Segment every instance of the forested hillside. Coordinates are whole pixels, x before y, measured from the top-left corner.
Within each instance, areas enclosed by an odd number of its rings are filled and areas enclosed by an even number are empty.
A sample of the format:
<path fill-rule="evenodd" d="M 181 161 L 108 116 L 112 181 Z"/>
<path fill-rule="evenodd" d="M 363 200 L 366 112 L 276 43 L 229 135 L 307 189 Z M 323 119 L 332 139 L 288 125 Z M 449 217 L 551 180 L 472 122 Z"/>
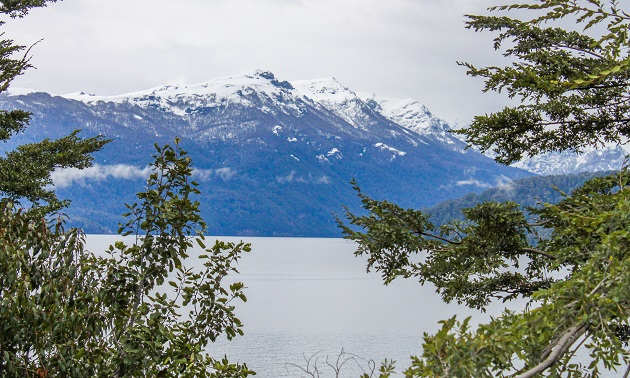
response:
<path fill-rule="evenodd" d="M 427 211 L 431 216 L 430 220 L 437 225 L 443 224 L 452 219 L 464 220 L 461 209 L 470 208 L 478 204 L 489 201 L 501 202 L 510 201 L 517 203 L 524 207 L 536 206 L 543 202 L 548 203 L 556 203 L 561 200 L 564 194 L 570 194 L 572 190 L 581 186 L 587 181 L 593 177 L 606 175 L 611 172 L 600 172 L 594 173 L 587 172 L 579 174 L 569 175 L 539 176 L 512 181 L 506 184 L 491 188 L 481 193 L 470 193 L 458 199 L 445 201 L 431 208 Z"/>

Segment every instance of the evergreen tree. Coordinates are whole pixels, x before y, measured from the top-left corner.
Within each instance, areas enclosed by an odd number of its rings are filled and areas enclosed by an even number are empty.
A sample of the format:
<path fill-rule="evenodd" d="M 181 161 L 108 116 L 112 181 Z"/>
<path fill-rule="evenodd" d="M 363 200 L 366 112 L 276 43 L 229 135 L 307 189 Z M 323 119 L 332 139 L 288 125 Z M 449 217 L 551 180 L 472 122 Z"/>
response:
<path fill-rule="evenodd" d="M 21 17 L 27 14 L 29 9 L 46 6 L 49 2 L 55 2 L 58 0 L 0 0 L 0 11 L 1 13 L 10 15 L 12 17 Z"/>
<path fill-rule="evenodd" d="M 405 375 L 411 377 L 529 377 L 540 376 L 597 377 L 603 375 L 601 369 L 621 369 L 630 374 L 630 354 L 628 350 L 628 312 L 630 308 L 630 196 L 628 167 L 622 167 L 619 173 L 589 181 L 557 204 L 528 209 L 533 218 L 529 218 L 517 203 L 485 202 L 463 211 L 464 221 L 453 221 L 437 228 L 423 211 L 402 208 L 387 201 L 375 200 L 363 194 L 355 184 L 367 215 L 346 214 L 348 224 L 340 223 L 346 237 L 358 243 L 357 255 L 367 255 L 369 268 L 381 272 L 386 284 L 401 276 L 433 283 L 445 301 L 455 301 L 483 311 L 491 300 L 525 298 L 529 305 L 521 312 L 506 312 L 487 323 L 472 328 L 470 318 L 444 320 L 442 329 L 434 335 L 425 334 L 422 356 L 414 357 Z M 583 0 L 547 0 L 490 8 L 504 15 L 469 16 L 468 27 L 474 30 L 495 32 L 494 46 L 512 61 L 508 66 L 479 68 L 467 63 L 468 74 L 485 78 L 485 90 L 503 91 L 522 103 L 495 113 L 476 117 L 471 126 L 462 132 L 470 143 L 496 153 L 498 162 L 507 163 L 548 151 L 580 150 L 587 146 L 600 146 L 606 143 L 625 143 L 630 133 L 629 94 L 630 76 L 630 16 L 617 1 Z M 578 348 L 586 351 L 589 361 L 580 361 L 575 354 Z M 519 18 L 505 16 L 510 11 L 518 11 Z M 539 235 L 535 232 L 541 226 L 548 229 Z"/>
<path fill-rule="evenodd" d="M 89 138 L 80 138 L 77 130 L 67 136 L 56 140 L 44 140 L 40 142 L 23 145 L 0 158 L 0 197 L 3 202 L 9 201 L 14 202 L 24 200 L 33 205 L 33 209 L 40 215 L 48 214 L 68 205 L 68 201 L 58 199 L 51 187 L 51 172 L 56 169 L 72 167 L 82 169 L 91 166 L 93 153 L 99 150 L 109 141 L 101 136 Z M 24 46 L 18 45 L 9 39 L 1 39 L 0 44 L 0 93 L 5 92 L 12 81 L 30 67 L 29 60 L 29 50 Z M 28 112 L 17 110 L 10 111 L 0 110 L 0 141 L 4 142 L 27 128 L 30 117 Z M 0 12 L 11 17 L 24 16 L 30 8 L 45 6 L 47 0 L 12 0 L 1 2 Z M 0 27 L 6 22 L 0 21 Z"/>

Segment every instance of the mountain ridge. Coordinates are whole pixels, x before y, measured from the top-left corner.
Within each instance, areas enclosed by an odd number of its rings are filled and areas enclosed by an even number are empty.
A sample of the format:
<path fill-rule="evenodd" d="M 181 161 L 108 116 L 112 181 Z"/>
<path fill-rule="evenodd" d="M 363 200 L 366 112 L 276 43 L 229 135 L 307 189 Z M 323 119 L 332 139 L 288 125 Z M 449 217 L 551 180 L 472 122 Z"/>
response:
<path fill-rule="evenodd" d="M 29 131 L 2 147 L 6 151 L 21 143 L 62 136 L 75 129 L 82 129 L 85 135 L 102 134 L 115 140 L 95 156 L 96 168 L 83 172 L 57 172 L 56 181 L 73 178 L 57 188 L 62 197 L 73 198 L 73 205 L 68 211 L 72 225 L 84 226 L 88 232 L 111 232 L 117 228 L 116 218 L 125 211 L 121 201 L 131 202 L 135 192 L 143 189 L 142 173 L 154 152 L 153 143 L 169 144 L 177 136 L 194 161 L 201 191 L 202 213 L 208 221 L 210 232 L 220 235 L 295 236 L 340 236 L 332 214 L 343 211 L 342 204 L 358 210 L 359 203 L 348 182 L 354 178 L 369 195 L 398 202 L 405 207 L 425 207 L 509 180 L 533 175 L 523 170 L 499 165 L 487 157 L 470 149 L 448 132 L 448 125 L 434 116 L 422 105 L 411 100 L 395 101 L 356 93 L 334 79 L 289 82 L 279 80 L 269 71 L 257 71 L 253 74 L 215 79 L 200 84 L 163 86 L 119 96 L 97 96 L 84 93 L 59 96 L 20 90 L 0 96 L 0 109 L 25 109 L 33 114 Z"/>
<path fill-rule="evenodd" d="M 374 111 L 373 117 L 381 116 L 422 136 L 448 144 L 457 151 L 462 151 L 467 148 L 461 136 L 451 133 L 451 128 L 445 121 L 435 116 L 421 103 L 414 99 L 387 98 L 364 92 L 355 92 L 332 77 L 312 80 L 280 81 L 269 71 L 257 70 L 252 73 L 215 78 L 201 83 L 191 84 L 162 85 L 148 89 L 116 95 L 104 96 L 81 92 L 65 94 L 59 97 L 80 101 L 87 104 L 93 104 L 101 101 L 167 108 L 175 114 L 182 116 L 196 108 L 206 108 L 219 105 L 223 102 L 236 101 L 243 101 L 243 90 L 255 88 L 258 93 L 263 92 L 271 97 L 280 95 L 282 90 L 297 91 L 301 100 L 312 102 L 326 110 L 345 102 L 355 102 L 355 108 L 366 107 Z M 585 151 L 581 156 L 570 152 L 552 153 L 532 158 L 526 158 L 512 165 L 539 175 L 567 174 L 591 171 L 618 169 L 628 152 L 618 146 L 608 146 L 603 149 L 595 151 Z M 356 116 L 361 113 L 344 114 L 350 110 L 346 107 L 334 113 L 348 123 L 356 127 L 356 123 L 366 126 L 365 120 L 357 123 Z M 10 95 L 25 95 L 39 91 L 25 88 L 10 88 Z M 185 102 L 188 106 L 193 96 L 196 102 L 193 107 L 181 108 Z M 292 104 L 293 110 L 299 110 L 300 106 Z"/>

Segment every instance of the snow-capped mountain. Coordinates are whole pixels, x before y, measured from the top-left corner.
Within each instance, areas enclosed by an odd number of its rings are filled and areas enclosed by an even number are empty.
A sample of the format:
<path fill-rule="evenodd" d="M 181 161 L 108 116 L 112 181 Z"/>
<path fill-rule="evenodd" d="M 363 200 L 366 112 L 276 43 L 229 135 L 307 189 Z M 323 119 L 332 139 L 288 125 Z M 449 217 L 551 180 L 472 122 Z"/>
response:
<path fill-rule="evenodd" d="M 353 91 L 340 83 L 334 78 L 327 79 L 302 81 L 295 81 L 292 83 L 296 89 L 302 93 L 305 97 L 310 99 L 321 106 L 322 108 L 332 112 L 349 124 L 356 128 L 366 131 L 371 131 L 374 127 L 378 129 L 378 125 L 388 121 L 385 117 L 372 109 Z"/>
<path fill-rule="evenodd" d="M 569 151 L 548 153 L 525 159 L 511 165 L 526 170 L 536 174 L 545 176 L 552 175 L 559 175 L 574 174 L 584 172 L 612 171 L 621 169 L 629 152 L 620 146 L 614 145 L 599 149 L 592 148 L 577 154 Z"/>
<path fill-rule="evenodd" d="M 458 151 L 465 152 L 466 144 L 459 139 L 456 135 L 451 132 L 451 129 L 445 121 L 435 116 L 422 104 L 418 101 L 413 99 L 401 99 L 382 97 L 372 94 L 361 93 L 361 97 L 373 110 L 381 114 L 390 120 L 426 138 L 445 144 Z"/>
<path fill-rule="evenodd" d="M 532 157 L 526 157 L 515 163 L 511 164 L 512 167 L 519 168 L 541 176 L 564 175 L 569 175 L 587 172 L 602 172 L 618 170 L 622 167 L 630 151 L 619 145 L 610 145 L 600 148 L 585 148 L 580 154 L 570 151 L 545 153 Z M 397 104 L 404 104 L 408 102 L 414 104 L 413 106 L 423 110 L 415 112 L 411 111 L 405 112 L 405 105 L 394 107 L 394 112 L 383 110 L 382 113 L 392 120 L 421 134 L 444 142 L 450 145 L 456 150 L 466 149 L 465 136 L 452 133 L 449 125 L 444 121 L 433 116 L 424 106 L 413 100 L 400 100 L 396 99 L 391 102 Z M 484 153 L 487 157 L 494 159 L 496 155 L 491 150 Z M 467 122 L 456 125 L 457 129 L 468 127 Z M 471 149 L 478 151 L 473 145 Z"/>
<path fill-rule="evenodd" d="M 131 104 L 144 108 L 154 108 L 180 116 L 190 115 L 203 109 L 219 108 L 223 106 L 238 105 L 248 108 L 259 107 L 260 102 L 270 101 L 288 114 L 295 114 L 300 112 L 301 107 L 295 97 L 294 89 L 290 83 L 277 81 L 271 72 L 258 71 L 253 74 L 218 78 L 203 83 L 190 85 L 166 85 L 131 93 L 114 96 L 98 96 L 83 92 L 67 94 L 62 97 L 83 102 L 90 105 L 96 105 L 100 103 Z M 265 111 L 263 106 L 260 111 Z"/>
<path fill-rule="evenodd" d="M 525 158 L 511 166 L 543 176 L 575 174 L 585 172 L 611 171 L 620 169 L 629 153 L 620 146 L 615 145 L 599 149 L 590 148 L 579 154 L 568 151 L 543 154 L 530 158 Z M 413 131 L 427 138 L 444 143 L 457 151 L 464 151 L 467 145 L 464 141 L 464 137 L 451 132 L 451 127 L 443 120 L 433 115 L 423 104 L 413 99 L 396 99 L 379 97 L 373 94 L 361 94 L 361 98 L 369 104 L 373 104 L 373 109 L 392 121 Z"/>
<path fill-rule="evenodd" d="M 423 136 L 422 140 L 430 140 L 442 143 L 456 151 L 466 153 L 466 145 L 460 136 L 453 134 L 445 121 L 433 115 L 423 104 L 416 100 L 381 97 L 370 93 L 356 93 L 333 78 L 289 82 L 277 80 L 271 72 L 258 71 L 253 74 L 218 78 L 196 85 L 167 85 L 133 93 L 116 96 L 98 96 L 81 92 L 62 96 L 92 105 L 102 102 L 122 104 L 133 104 L 148 108 L 155 108 L 181 116 L 191 115 L 196 112 L 232 104 L 237 104 L 264 112 L 278 111 L 291 116 L 299 116 L 309 107 L 314 107 L 326 112 L 331 112 L 353 127 L 369 133 L 372 126 L 389 121 L 417 134 L 407 138 L 413 144 L 417 143 L 417 135 Z M 621 166 L 627 153 L 620 146 L 611 146 L 603 149 L 591 149 L 579 155 L 571 152 L 551 153 L 524 159 L 512 166 L 540 175 L 552 175 L 613 170 Z M 203 134 L 194 135 L 195 138 L 230 138 L 236 136 L 234 129 L 229 127 L 224 129 L 204 130 Z M 11 92 L 24 95 L 36 91 L 29 89 Z M 198 123 L 191 123 L 191 138 Z M 408 132 L 398 130 L 399 135 L 404 135 Z M 264 106 L 269 101 L 275 106 Z"/>
<path fill-rule="evenodd" d="M 424 207 L 505 181 L 531 175 L 523 170 L 501 166 L 479 153 L 466 149 L 448 133 L 448 125 L 432 116 L 420 103 L 409 100 L 400 101 L 360 95 L 333 79 L 289 82 L 279 80 L 270 72 L 259 71 L 246 75 L 220 78 L 196 85 L 163 86 L 119 96 L 100 96 L 84 93 L 57 96 L 29 91 L 0 96 L 0 109 L 24 109 L 33 113 L 30 130 L 3 147 L 8 150 L 20 143 L 65 135 L 75 129 L 82 129 L 85 135 L 102 134 L 115 140 L 95 156 L 96 167 L 86 172 L 58 172 L 55 177 L 61 196 L 73 198 L 72 217 L 93 233 L 114 230 L 124 209 L 121 201 L 132 201 L 134 192 L 142 189 L 142 175 L 154 149 L 153 144 L 171 143 L 177 135 L 195 163 L 195 175 L 201 186 L 203 211 L 213 233 L 220 234 L 339 236 L 332 213 L 342 214 L 342 204 L 356 210 L 359 204 L 348 182 L 354 177 L 365 192 L 377 198 L 386 198 L 405 206 Z"/>

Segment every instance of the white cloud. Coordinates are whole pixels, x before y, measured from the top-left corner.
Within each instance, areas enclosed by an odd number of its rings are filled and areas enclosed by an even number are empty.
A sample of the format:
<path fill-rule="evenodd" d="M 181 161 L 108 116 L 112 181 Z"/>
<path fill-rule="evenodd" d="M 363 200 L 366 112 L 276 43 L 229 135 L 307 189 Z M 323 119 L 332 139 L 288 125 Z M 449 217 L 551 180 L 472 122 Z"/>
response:
<path fill-rule="evenodd" d="M 293 182 L 304 183 L 327 184 L 332 183 L 329 177 L 325 175 L 319 177 L 315 177 L 311 174 L 308 175 L 308 179 L 302 176 L 298 176 L 295 171 L 290 171 L 292 172 L 285 176 L 277 176 L 276 178 L 277 182 L 282 183 L 289 183 Z"/>
<path fill-rule="evenodd" d="M 219 176 L 221 179 L 226 180 L 230 180 L 236 173 L 235 171 L 230 168 L 227 167 L 223 168 L 215 169 L 215 174 Z"/>
<path fill-rule="evenodd" d="M 492 188 L 494 187 L 508 192 L 514 189 L 514 185 L 512 180 L 506 176 L 500 175 L 502 176 L 497 177 L 494 184 L 492 184 L 475 179 L 471 179 L 458 181 L 456 183 L 457 186 L 463 186 L 467 185 L 474 186 L 485 189 Z"/>
<path fill-rule="evenodd" d="M 276 179 L 279 183 L 288 183 L 293 182 L 293 181 L 295 177 L 296 173 L 295 171 L 291 171 L 287 176 L 277 176 Z"/>
<path fill-rule="evenodd" d="M 482 188 L 491 188 L 492 186 L 491 184 L 474 179 L 470 179 L 466 180 L 463 180 L 455 182 L 457 186 L 466 186 L 464 185 L 476 186 Z"/>
<path fill-rule="evenodd" d="M 52 172 L 51 177 L 56 188 L 64 188 L 76 184 L 85 185 L 88 180 L 101 181 L 110 178 L 125 179 L 130 180 L 135 179 L 139 179 L 148 177 L 150 171 L 149 167 L 140 168 L 133 166 L 121 164 L 113 165 L 103 165 L 95 164 L 94 166 L 84 169 L 71 168 L 58 170 Z"/>
<path fill-rule="evenodd" d="M 324 175 L 319 178 L 317 178 L 314 182 L 318 184 L 330 184 L 331 182 L 330 178 L 327 176 Z"/>
<path fill-rule="evenodd" d="M 54 186 L 58 188 L 64 188 L 76 184 L 81 185 L 85 185 L 90 181 L 102 181 L 109 178 L 131 180 L 141 179 L 143 180 L 147 179 L 151 171 L 151 167 L 146 167 L 142 168 L 134 166 L 122 164 L 112 165 L 103 165 L 95 164 L 94 166 L 84 169 L 70 168 L 57 170 L 52 172 L 51 176 Z M 234 177 L 236 173 L 233 169 L 226 167 L 215 169 L 194 169 L 192 175 L 196 179 L 200 181 L 210 181 L 214 176 L 226 181 Z"/>
<path fill-rule="evenodd" d="M 508 195 L 512 194 L 515 188 L 514 181 L 509 178 L 504 176 L 500 176 L 497 180 L 496 187 L 500 190 L 504 192 Z"/>
<path fill-rule="evenodd" d="M 192 175 L 196 180 L 203 181 L 209 181 L 214 177 L 218 177 L 223 180 L 227 181 L 231 179 L 236 175 L 236 171 L 228 167 L 222 167 L 224 168 L 212 169 L 195 169 Z"/>

